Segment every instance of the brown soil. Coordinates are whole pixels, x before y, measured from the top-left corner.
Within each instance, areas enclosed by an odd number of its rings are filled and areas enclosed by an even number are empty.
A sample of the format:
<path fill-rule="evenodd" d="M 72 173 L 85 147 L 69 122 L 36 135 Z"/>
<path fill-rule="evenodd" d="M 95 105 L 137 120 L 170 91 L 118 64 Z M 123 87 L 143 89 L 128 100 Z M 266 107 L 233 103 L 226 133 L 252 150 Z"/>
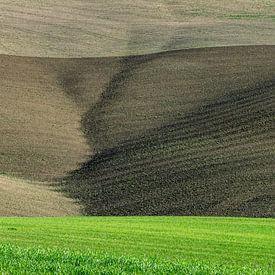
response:
<path fill-rule="evenodd" d="M 275 81 L 274 46 L 250 46 L 184 50 L 136 57 L 61 59 L 0 56 L 1 107 L 0 112 L 0 171 L 14 176 L 44 183 L 25 189 L 26 183 L 22 182 L 20 186 L 12 180 L 1 184 L 6 200 L 1 202 L 2 213 L 21 213 L 62 214 L 55 206 L 57 196 L 47 190 L 50 182 L 57 181 L 64 192 L 82 204 L 85 214 L 110 215 L 225 215 L 271 216 L 273 212 L 271 191 L 273 174 L 272 165 L 274 143 L 271 134 L 271 122 L 274 117 L 272 102 Z M 33 196 L 42 203 L 36 213 L 29 203 L 28 196 Z M 74 213 L 75 205 L 65 207 L 67 213 Z M 23 212 L 16 212 L 20 201 L 21 192 Z M 53 209 L 47 206 L 49 201 L 53 201 Z M 42 212 L 41 205 L 50 211 Z M 44 189 L 46 196 L 41 197 Z"/>
<path fill-rule="evenodd" d="M 57 1 L 49 0 L 38 1 L 28 0 L 1 0 L 0 5 L 1 14 L 0 19 L 0 53 L 26 56 L 59 57 L 86 57 L 109 56 L 125 56 L 131 54 L 143 54 L 187 48 L 237 45 L 274 44 L 275 31 L 274 24 L 274 1 L 266 0 L 213 0 L 209 1 L 203 0 L 190 1 L 182 0 L 131 0 L 100 0 L 96 1 L 86 0 L 61 0 Z"/>
<path fill-rule="evenodd" d="M 73 197 L 80 199 L 85 206 L 86 213 L 96 215 L 230 215 L 253 216 L 272 216 L 274 211 L 273 197 L 271 192 L 273 184 L 272 162 L 274 145 L 271 133 L 274 116 L 272 101 L 275 79 L 274 46 L 262 47 L 231 47 L 180 51 L 146 56 L 123 58 L 120 69 L 113 77 L 102 93 L 100 100 L 82 115 L 82 127 L 88 142 L 95 150 L 96 154 L 78 170 L 71 173 L 64 181 L 64 190 Z"/>
<path fill-rule="evenodd" d="M 17 179 L 13 179 L 6 176 L 0 176 L 0 215 L 3 216 L 59 216 L 78 215 L 81 213 L 79 205 L 75 202 L 70 199 L 63 197 L 65 196 L 61 193 L 56 192 L 53 188 L 46 187 L 37 183 L 25 181 Z"/>

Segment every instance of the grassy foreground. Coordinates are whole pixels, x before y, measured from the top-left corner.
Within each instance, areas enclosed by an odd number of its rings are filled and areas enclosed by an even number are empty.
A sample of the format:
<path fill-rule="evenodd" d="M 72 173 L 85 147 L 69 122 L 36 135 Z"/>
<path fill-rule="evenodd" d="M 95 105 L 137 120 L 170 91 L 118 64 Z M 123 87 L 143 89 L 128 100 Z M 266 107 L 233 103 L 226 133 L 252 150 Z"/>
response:
<path fill-rule="evenodd" d="M 76 274 L 127 274 L 131 273 L 144 274 L 271 274 L 274 270 L 273 264 L 274 254 L 274 219 L 269 219 L 178 217 L 86 217 L 78 218 L 0 218 L 0 273 L 9 272 L 13 274 L 39 274 L 43 273 Z"/>
<path fill-rule="evenodd" d="M 81 253 L 74 252 L 67 250 L 33 248 L 27 249 L 6 245 L 0 245 L 0 272 L 8 272 L 12 274 L 24 273 L 29 274 L 80 274 L 169 274 L 248 274 L 270 274 L 271 270 L 266 269 L 259 267 L 252 267 L 232 265 L 219 265 L 212 263 L 205 263 L 198 261 L 188 262 L 180 261 L 174 262 L 156 258 L 138 258 L 126 256 L 114 256 L 110 254 L 103 254 Z"/>

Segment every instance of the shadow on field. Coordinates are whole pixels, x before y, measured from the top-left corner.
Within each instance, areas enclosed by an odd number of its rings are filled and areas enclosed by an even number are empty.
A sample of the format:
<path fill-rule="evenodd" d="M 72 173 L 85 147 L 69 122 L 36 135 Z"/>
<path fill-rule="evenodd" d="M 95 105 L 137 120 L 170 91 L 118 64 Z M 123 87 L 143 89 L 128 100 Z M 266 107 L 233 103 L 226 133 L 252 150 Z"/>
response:
<path fill-rule="evenodd" d="M 119 68 L 105 85 L 98 99 L 82 116 L 82 130 L 95 153 L 88 162 L 84 163 L 79 170 L 73 171 L 62 181 L 62 190 L 81 202 L 87 215 L 215 215 L 272 216 L 272 162 L 273 158 L 271 129 L 274 116 L 272 101 L 274 90 L 274 47 L 235 47 L 177 51 L 151 55 L 123 58 L 119 60 Z M 66 85 L 72 87 L 70 77 Z"/>

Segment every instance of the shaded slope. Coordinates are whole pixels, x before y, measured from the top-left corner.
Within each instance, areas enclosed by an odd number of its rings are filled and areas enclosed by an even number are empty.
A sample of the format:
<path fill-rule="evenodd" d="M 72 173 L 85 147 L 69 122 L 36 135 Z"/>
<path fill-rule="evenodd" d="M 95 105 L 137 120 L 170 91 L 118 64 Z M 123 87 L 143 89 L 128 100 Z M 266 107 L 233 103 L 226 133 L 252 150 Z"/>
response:
<path fill-rule="evenodd" d="M 68 196 L 82 203 L 85 214 L 118 215 L 135 214 L 231 215 L 272 216 L 272 151 L 274 144 L 271 134 L 271 121 L 274 117 L 272 95 L 274 91 L 274 46 L 233 47 L 186 50 L 149 55 L 117 58 L 92 58 L 70 59 L 34 58 L 0 56 L 0 171 L 21 178 L 45 182 L 45 186 L 54 180 L 62 180 L 61 188 Z M 6 209 L 9 201 L 5 200 L 0 207 Z M 6 197 L 12 197 L 13 185 L 10 192 Z"/>
<path fill-rule="evenodd" d="M 274 47 L 226 47 L 224 48 L 217 48 L 194 50 L 186 50 L 161 54 L 128 57 L 120 59 L 120 66 L 117 71 L 105 86 L 96 104 L 91 107 L 82 118 L 82 126 L 87 139 L 93 147 L 99 151 L 122 144 L 125 140 L 138 137 L 150 129 L 160 127 L 174 121 L 181 120 L 187 113 L 212 100 L 240 89 L 252 89 L 259 83 L 267 81 L 274 78 L 273 67 Z M 90 87 L 91 91 L 94 92 L 94 88 Z M 66 92 L 69 87 L 64 87 Z M 79 91 L 83 88 L 78 86 Z"/>
<path fill-rule="evenodd" d="M 242 47 L 206 49 L 181 51 L 142 57 L 133 57 L 122 59 L 122 69 L 113 77 L 99 101 L 83 115 L 82 124 L 88 140 L 97 150 L 97 154 L 80 169 L 71 173 L 63 182 L 63 189 L 73 197 L 81 200 L 85 206 L 87 214 L 106 215 L 227 215 L 272 216 L 272 192 L 272 149 L 274 145 L 271 134 L 271 122 L 274 117 L 272 101 L 274 90 L 274 59 L 275 47 L 269 47 Z"/>
<path fill-rule="evenodd" d="M 274 44 L 275 29 L 274 24 L 274 4 L 268 0 L 238 0 L 230 1 L 226 0 L 196 1 L 172 0 L 99 0 L 95 1 L 85 0 L 62 0 L 58 1 L 52 0 L 37 1 L 29 0 L 0 0 L 0 53 L 26 56 L 57 57 L 71 57 L 122 56 L 132 54 L 144 54 L 186 48 L 237 45 Z"/>

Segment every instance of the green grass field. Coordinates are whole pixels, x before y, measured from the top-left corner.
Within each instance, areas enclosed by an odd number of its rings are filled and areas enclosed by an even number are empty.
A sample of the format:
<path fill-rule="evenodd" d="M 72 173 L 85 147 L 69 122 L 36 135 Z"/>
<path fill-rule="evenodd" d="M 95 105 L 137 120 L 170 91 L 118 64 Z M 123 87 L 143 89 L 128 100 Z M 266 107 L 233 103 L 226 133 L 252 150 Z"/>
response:
<path fill-rule="evenodd" d="M 0 218 L 0 273 L 8 272 L 12 274 L 53 274 L 146 274 L 272 274 L 274 270 L 274 234 L 275 224 L 273 219 L 227 218 L 191 217 L 81 217 L 77 218 Z"/>

